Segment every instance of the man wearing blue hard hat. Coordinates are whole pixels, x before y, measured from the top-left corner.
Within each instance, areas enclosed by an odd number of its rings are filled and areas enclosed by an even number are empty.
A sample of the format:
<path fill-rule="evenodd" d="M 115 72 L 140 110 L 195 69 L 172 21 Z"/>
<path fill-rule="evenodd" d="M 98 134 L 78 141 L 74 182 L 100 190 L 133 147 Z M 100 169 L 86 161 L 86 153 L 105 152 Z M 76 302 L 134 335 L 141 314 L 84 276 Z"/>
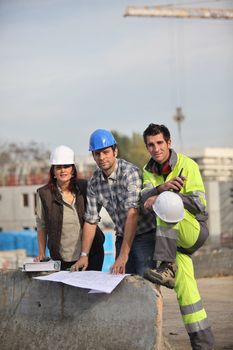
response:
<path fill-rule="evenodd" d="M 146 268 L 154 266 L 153 258 L 155 238 L 155 224 L 154 213 L 146 211 L 140 207 L 140 194 L 142 183 L 139 170 L 135 165 L 122 159 L 117 158 L 118 153 L 117 142 L 110 131 L 103 129 L 97 129 L 91 134 L 89 142 L 89 148 L 98 167 L 89 181 L 87 192 L 87 207 L 84 219 L 83 238 L 80 259 L 73 266 L 74 270 L 82 269 L 85 270 L 88 265 L 88 256 L 95 233 L 96 226 L 100 220 L 99 212 L 103 206 L 106 209 L 110 216 L 115 226 L 116 238 L 116 259 L 110 270 L 113 273 L 130 273 L 137 274 L 142 276 Z"/>

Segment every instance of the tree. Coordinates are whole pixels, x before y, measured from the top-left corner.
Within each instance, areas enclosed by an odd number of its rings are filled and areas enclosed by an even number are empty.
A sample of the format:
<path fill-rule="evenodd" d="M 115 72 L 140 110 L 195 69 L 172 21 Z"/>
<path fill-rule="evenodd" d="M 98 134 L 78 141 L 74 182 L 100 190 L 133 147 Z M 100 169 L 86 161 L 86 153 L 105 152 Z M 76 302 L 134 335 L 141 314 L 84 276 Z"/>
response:
<path fill-rule="evenodd" d="M 119 157 L 131 162 L 136 165 L 141 169 L 142 169 L 149 159 L 149 156 L 144 143 L 142 135 L 139 133 L 133 133 L 131 137 L 121 134 L 118 131 L 114 130 L 112 132 L 117 142 L 119 149 Z"/>

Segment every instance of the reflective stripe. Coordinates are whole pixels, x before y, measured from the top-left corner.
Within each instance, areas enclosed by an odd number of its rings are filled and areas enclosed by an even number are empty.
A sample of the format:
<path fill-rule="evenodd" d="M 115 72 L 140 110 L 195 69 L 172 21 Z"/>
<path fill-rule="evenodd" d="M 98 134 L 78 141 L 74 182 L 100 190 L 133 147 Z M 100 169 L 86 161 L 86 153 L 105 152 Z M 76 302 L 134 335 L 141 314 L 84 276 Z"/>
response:
<path fill-rule="evenodd" d="M 154 188 L 154 186 L 150 183 L 144 183 L 142 191 Z"/>
<path fill-rule="evenodd" d="M 206 198 L 206 196 L 204 192 L 198 191 L 193 191 L 192 193 L 195 195 L 199 196 L 197 197 L 202 196 L 205 200 Z"/>
<path fill-rule="evenodd" d="M 193 191 L 189 192 L 185 192 L 185 195 L 192 196 L 192 195 L 196 197 L 202 196 L 205 200 L 206 198 L 206 196 L 205 192 L 199 191 Z"/>
<path fill-rule="evenodd" d="M 206 206 L 202 203 L 199 197 L 194 197 L 194 200 L 196 204 L 201 212 L 205 210 Z"/>
<path fill-rule="evenodd" d="M 182 315 L 190 314 L 201 310 L 203 309 L 202 301 L 200 299 L 199 301 L 193 304 L 188 305 L 184 306 L 180 306 L 180 310 Z"/>
<path fill-rule="evenodd" d="M 185 196 L 190 197 L 190 205 L 192 201 L 194 201 L 201 212 L 205 211 L 206 207 L 206 197 L 205 192 L 199 191 L 194 191 L 190 192 L 186 192 L 185 195 Z M 202 200 L 200 198 L 201 196 Z M 204 203 L 202 201 L 203 199 Z"/>
<path fill-rule="evenodd" d="M 186 329 L 188 333 L 192 333 L 197 332 L 201 330 L 203 330 L 209 327 L 210 327 L 210 325 L 208 319 L 208 318 L 203 319 L 205 320 L 201 320 L 194 323 L 189 324 L 185 324 Z"/>
<path fill-rule="evenodd" d="M 157 226 L 156 232 L 156 236 L 161 237 L 172 239 L 176 240 L 178 236 L 179 231 L 175 229 L 162 226 Z"/>

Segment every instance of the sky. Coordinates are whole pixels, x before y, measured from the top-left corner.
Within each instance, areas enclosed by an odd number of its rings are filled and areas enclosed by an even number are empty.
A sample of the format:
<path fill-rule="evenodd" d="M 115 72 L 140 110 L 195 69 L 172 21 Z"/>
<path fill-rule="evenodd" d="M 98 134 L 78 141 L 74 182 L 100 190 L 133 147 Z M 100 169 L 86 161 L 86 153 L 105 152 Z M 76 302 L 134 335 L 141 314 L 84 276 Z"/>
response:
<path fill-rule="evenodd" d="M 233 147 L 233 20 L 217 20 L 135 17 L 123 17 L 126 6 L 169 4 L 175 1 L 124 0 L 0 0 L 0 146 L 10 142 L 23 143 L 36 142 L 44 145 L 50 149 L 62 144 L 70 146 L 77 155 L 88 155 L 89 135 L 97 128 L 115 130 L 130 137 L 134 132 L 142 134 L 149 123 L 165 124 L 171 131 L 173 147 L 185 151 L 192 148 L 215 147 Z M 203 7 L 233 8 L 233 1 L 178 0 L 179 5 Z M 181 126 L 181 135 L 173 118 L 177 107 L 181 107 L 185 118 Z"/>

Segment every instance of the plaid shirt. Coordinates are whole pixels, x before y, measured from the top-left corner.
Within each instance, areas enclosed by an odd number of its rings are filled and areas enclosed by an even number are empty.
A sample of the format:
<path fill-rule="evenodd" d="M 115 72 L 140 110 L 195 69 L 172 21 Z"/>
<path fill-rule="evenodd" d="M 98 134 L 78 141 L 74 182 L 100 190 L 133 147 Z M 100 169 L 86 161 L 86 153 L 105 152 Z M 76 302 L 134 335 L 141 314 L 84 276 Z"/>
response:
<path fill-rule="evenodd" d="M 101 220 L 99 213 L 102 206 L 106 209 L 110 216 L 115 226 L 115 230 L 117 235 L 123 236 L 125 223 L 128 209 L 133 208 L 139 208 L 139 216 L 136 234 L 140 234 L 148 232 L 155 229 L 155 217 L 153 213 L 145 210 L 140 206 L 140 194 L 142 183 L 138 167 L 122 159 L 117 159 L 117 165 L 113 173 L 109 177 L 105 177 L 102 171 L 98 168 L 94 173 L 88 183 L 87 194 L 87 209 L 84 217 L 86 221 L 93 224 L 97 224 Z"/>

